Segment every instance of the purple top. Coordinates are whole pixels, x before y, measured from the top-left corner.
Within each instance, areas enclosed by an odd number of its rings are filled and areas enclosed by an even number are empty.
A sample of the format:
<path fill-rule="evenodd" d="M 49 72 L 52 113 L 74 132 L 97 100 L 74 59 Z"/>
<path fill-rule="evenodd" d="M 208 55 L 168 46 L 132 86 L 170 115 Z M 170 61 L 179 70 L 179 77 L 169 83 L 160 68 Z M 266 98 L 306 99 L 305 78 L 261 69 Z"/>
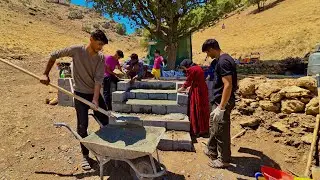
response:
<path fill-rule="evenodd" d="M 120 66 L 119 61 L 112 56 L 105 56 L 105 66 L 108 66 L 109 67 L 111 71 L 115 71 L 113 70 L 117 67 L 115 66 Z M 107 72 L 106 68 L 105 71 L 104 76 L 107 77 L 111 75 Z"/>

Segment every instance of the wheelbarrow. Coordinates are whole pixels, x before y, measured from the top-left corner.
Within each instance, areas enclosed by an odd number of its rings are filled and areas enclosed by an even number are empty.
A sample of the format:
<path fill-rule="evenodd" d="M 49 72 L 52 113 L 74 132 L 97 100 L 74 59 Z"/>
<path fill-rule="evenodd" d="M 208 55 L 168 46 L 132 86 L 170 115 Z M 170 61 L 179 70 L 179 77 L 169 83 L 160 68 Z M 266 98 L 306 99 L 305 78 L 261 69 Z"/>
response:
<path fill-rule="evenodd" d="M 159 155 L 157 149 L 160 139 L 165 132 L 165 128 L 161 127 L 143 126 L 132 124 L 110 124 L 100 128 L 101 129 L 83 138 L 76 132 L 70 128 L 70 126 L 64 123 L 55 123 L 55 127 L 66 127 L 87 149 L 93 153 L 100 167 L 100 178 L 103 180 L 103 165 L 112 160 L 119 161 L 123 161 L 130 165 L 131 169 L 130 172 L 133 177 L 142 180 L 151 179 L 165 175 L 166 167 L 160 163 Z M 154 159 L 152 155 L 156 150 L 157 160 Z"/>

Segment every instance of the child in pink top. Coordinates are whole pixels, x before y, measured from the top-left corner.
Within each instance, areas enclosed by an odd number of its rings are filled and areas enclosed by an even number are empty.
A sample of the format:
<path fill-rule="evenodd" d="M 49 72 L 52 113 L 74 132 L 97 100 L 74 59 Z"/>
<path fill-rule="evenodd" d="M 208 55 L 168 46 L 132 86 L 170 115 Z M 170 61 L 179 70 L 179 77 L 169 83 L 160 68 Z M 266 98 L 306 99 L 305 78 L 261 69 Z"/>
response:
<path fill-rule="evenodd" d="M 161 69 L 160 71 L 161 65 L 164 61 L 162 55 L 161 57 L 160 52 L 159 50 L 155 50 L 155 54 L 154 54 L 155 56 L 153 68 L 151 73 L 152 73 L 155 78 L 155 79 L 159 80 L 161 75 Z"/>

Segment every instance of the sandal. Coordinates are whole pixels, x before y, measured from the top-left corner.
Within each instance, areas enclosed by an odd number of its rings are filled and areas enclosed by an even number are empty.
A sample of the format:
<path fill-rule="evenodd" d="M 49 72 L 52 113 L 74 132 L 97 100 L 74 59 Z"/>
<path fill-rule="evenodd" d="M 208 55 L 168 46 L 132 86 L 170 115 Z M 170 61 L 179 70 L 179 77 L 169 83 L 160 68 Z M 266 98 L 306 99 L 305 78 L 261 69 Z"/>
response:
<path fill-rule="evenodd" d="M 221 168 L 225 168 L 231 165 L 229 163 L 225 163 L 220 160 L 221 159 L 215 159 L 217 160 L 210 161 L 208 165 L 213 168 L 217 168 L 217 169 Z"/>
<path fill-rule="evenodd" d="M 91 167 L 88 161 L 88 158 L 86 157 L 84 157 L 82 163 L 81 162 L 82 169 L 86 171 L 91 170 Z"/>
<path fill-rule="evenodd" d="M 212 160 L 216 160 L 217 159 L 217 155 L 211 152 L 210 151 L 208 148 L 205 148 L 203 151 L 204 154 Z"/>

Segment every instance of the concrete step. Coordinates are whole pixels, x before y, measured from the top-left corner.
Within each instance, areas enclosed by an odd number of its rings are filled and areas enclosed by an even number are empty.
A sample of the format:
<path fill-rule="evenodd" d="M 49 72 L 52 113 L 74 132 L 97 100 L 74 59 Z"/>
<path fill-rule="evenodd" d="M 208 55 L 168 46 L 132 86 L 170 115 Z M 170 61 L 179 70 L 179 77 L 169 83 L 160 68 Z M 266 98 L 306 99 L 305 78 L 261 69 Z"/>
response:
<path fill-rule="evenodd" d="M 122 81 L 118 82 L 117 86 L 117 90 L 120 91 L 127 91 L 130 89 L 155 89 L 168 90 L 172 90 L 176 89 L 176 82 L 174 81 L 166 81 L 148 80 L 144 80 L 142 81 L 136 81 L 135 83 L 131 84 L 130 85 L 129 81 Z"/>
<path fill-rule="evenodd" d="M 137 105 L 145 105 L 154 106 L 158 105 L 163 106 L 173 105 L 177 105 L 177 102 L 174 100 L 149 100 L 133 99 L 128 99 L 126 103 L 126 104 Z"/>
<path fill-rule="evenodd" d="M 125 122 L 139 125 L 143 126 L 147 126 L 164 127 L 168 130 L 184 131 L 189 132 L 190 130 L 190 124 L 188 116 L 184 115 L 185 114 L 174 113 L 165 115 L 145 114 L 137 114 L 129 113 L 131 114 L 121 113 L 112 113 L 117 117 L 117 121 L 121 122 Z"/>
<path fill-rule="evenodd" d="M 168 100 L 150 100 L 132 99 L 128 99 L 127 101 L 122 103 L 118 102 L 113 102 L 113 110 L 117 112 L 128 113 L 136 113 L 159 114 L 163 114 L 178 113 L 187 114 L 187 106 L 180 105 L 176 102 L 178 101 Z"/>
<path fill-rule="evenodd" d="M 191 137 L 189 133 L 190 132 L 176 131 L 167 131 L 164 135 L 160 141 L 158 145 L 158 149 L 165 151 L 193 151 L 193 145 Z"/>
<path fill-rule="evenodd" d="M 137 99 L 154 100 L 176 100 L 177 98 L 177 91 L 175 90 L 168 90 L 150 89 L 134 89 L 132 90 L 129 91 L 131 92 L 127 92 L 127 98 L 130 99 Z"/>

